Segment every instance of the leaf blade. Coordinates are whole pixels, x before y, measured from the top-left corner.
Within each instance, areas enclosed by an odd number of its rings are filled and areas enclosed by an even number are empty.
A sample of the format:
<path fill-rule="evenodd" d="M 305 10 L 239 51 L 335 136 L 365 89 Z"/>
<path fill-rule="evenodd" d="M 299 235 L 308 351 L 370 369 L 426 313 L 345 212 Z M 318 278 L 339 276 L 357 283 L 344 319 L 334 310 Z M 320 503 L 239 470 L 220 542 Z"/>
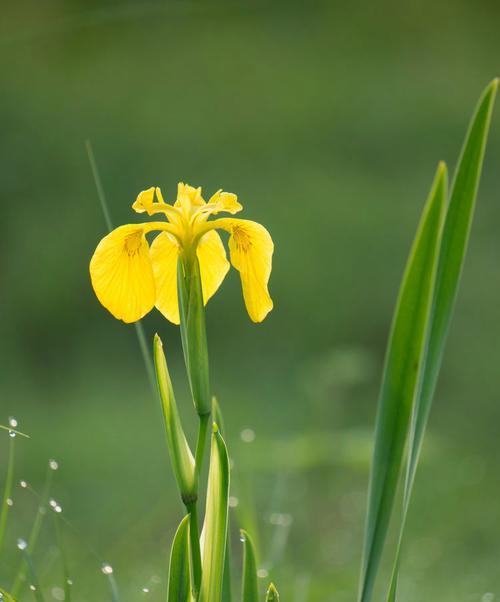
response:
<path fill-rule="evenodd" d="M 229 486 L 230 479 L 229 470 L 229 461 L 226 446 L 215 423 L 212 436 L 210 464 L 206 504 L 205 521 L 202 536 L 202 578 L 200 591 L 199 602 L 220 602 L 222 597 L 223 580 L 227 534 Z"/>
<path fill-rule="evenodd" d="M 493 80 L 482 94 L 472 118 L 463 146 L 455 174 L 449 206 L 445 218 L 434 295 L 432 320 L 429 326 L 428 353 L 423 370 L 420 394 L 415 402 L 411 425 L 407 466 L 403 497 L 403 509 L 387 602 L 395 602 L 397 591 L 402 541 L 419 458 L 436 386 L 448 331 L 458 290 L 473 218 L 478 188 L 494 102 L 499 80 Z"/>
<path fill-rule="evenodd" d="M 242 587 L 242 602 L 258 602 L 259 598 L 258 590 L 257 567 L 255 549 L 253 542 L 249 535 L 245 530 L 241 529 L 240 531 L 243 544 L 243 564 Z"/>
<path fill-rule="evenodd" d="M 168 593 L 167 602 L 189 602 L 191 596 L 190 591 L 189 549 L 189 515 L 186 515 L 180 523 L 173 540 L 171 552 L 169 570 Z"/>
<path fill-rule="evenodd" d="M 422 216 L 403 276 L 390 334 L 378 407 L 365 534 L 365 538 L 359 594 L 359 602 L 366 602 L 370 600 L 388 529 L 403 461 L 405 443 L 410 421 L 412 406 L 418 384 L 418 373 L 424 360 L 427 325 L 432 307 L 432 299 L 446 196 L 446 168 L 442 162 L 438 167 Z"/>

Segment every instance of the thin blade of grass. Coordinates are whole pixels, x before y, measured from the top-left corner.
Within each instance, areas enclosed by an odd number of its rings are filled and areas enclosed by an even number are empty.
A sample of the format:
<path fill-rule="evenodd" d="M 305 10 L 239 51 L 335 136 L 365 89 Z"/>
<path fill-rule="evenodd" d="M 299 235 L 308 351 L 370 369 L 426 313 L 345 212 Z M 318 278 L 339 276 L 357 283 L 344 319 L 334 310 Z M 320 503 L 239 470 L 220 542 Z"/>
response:
<path fill-rule="evenodd" d="M 222 590 L 227 534 L 229 486 L 229 464 L 226 446 L 215 424 L 212 436 L 210 463 L 208 482 L 205 518 L 202 536 L 202 578 L 200 591 L 199 602 L 220 602 L 222 597 Z"/>
<path fill-rule="evenodd" d="M 255 550 L 252 540 L 246 531 L 242 529 L 240 532 L 243 545 L 243 564 L 242 587 L 242 602 L 258 602 L 259 598 L 258 589 L 257 568 Z"/>
<path fill-rule="evenodd" d="M 93 177 L 101 207 L 107 227 L 110 232 L 113 228 L 113 224 L 104 190 L 90 140 L 86 140 L 85 145 Z M 156 383 L 154 373 L 153 364 L 142 323 L 138 321 L 134 323 L 139 345 L 150 384 L 153 393 L 156 394 Z"/>
<path fill-rule="evenodd" d="M 446 198 L 446 167 L 442 162 L 438 168 L 408 260 L 402 282 L 391 328 L 378 407 L 375 435 L 375 444 L 372 463 L 359 596 L 359 602 L 366 602 L 370 599 L 383 550 L 401 471 L 413 403 L 419 381 L 418 376 L 425 357 L 427 325 L 432 308 L 433 291 Z"/>
<path fill-rule="evenodd" d="M 434 309 L 430 325 L 427 356 L 422 375 L 422 384 L 419 397 L 415 401 L 409 438 L 409 448 L 403 498 L 403 507 L 396 554 L 387 598 L 387 602 L 395 602 L 397 590 L 402 541 L 420 453 L 436 386 L 445 344 L 459 285 L 475 207 L 477 193 L 494 102 L 499 80 L 493 80 L 486 89 L 480 99 L 470 124 L 455 174 L 443 231 L 434 296 Z"/>
<path fill-rule="evenodd" d="M 12 493 L 14 475 L 15 453 L 15 437 L 10 436 L 9 439 L 7 469 L 4 492 L 0 514 L 0 556 L 2 551 L 7 525 L 7 519 L 10 508 L 10 501 Z"/>
<path fill-rule="evenodd" d="M 190 570 L 189 533 L 189 515 L 186 515 L 182 520 L 175 535 L 172 545 L 170 560 L 167 602 L 188 602 L 190 599 Z"/>
<path fill-rule="evenodd" d="M 56 535 L 56 539 L 61 561 L 62 575 L 63 579 L 64 601 L 67 602 L 71 602 L 72 595 L 71 586 L 72 581 L 70 576 L 65 542 L 60 523 L 60 518 L 58 513 L 54 513 L 54 523 Z"/>
<path fill-rule="evenodd" d="M 43 522 L 46 515 L 52 481 L 53 471 L 49 463 L 41 496 L 39 498 L 37 493 L 30 487 L 31 491 L 37 496 L 38 502 L 38 508 L 30 533 L 28 540 L 28 545 L 27 550 L 32 555 L 36 547 Z M 22 586 L 26 579 L 27 564 L 23 558 L 19 565 L 14 582 L 11 589 L 13 595 L 16 596 L 18 595 Z"/>
<path fill-rule="evenodd" d="M 30 438 L 30 436 L 14 428 L 0 424 L 0 429 L 7 431 L 10 433 L 15 433 L 13 434 L 18 435 L 26 438 Z"/>

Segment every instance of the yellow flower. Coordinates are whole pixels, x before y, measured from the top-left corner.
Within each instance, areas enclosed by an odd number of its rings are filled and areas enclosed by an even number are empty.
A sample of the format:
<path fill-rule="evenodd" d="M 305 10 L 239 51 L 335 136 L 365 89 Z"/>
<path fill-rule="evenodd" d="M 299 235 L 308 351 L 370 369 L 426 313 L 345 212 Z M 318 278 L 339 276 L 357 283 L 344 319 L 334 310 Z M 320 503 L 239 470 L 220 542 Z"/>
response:
<path fill-rule="evenodd" d="M 218 289 L 229 269 L 226 253 L 217 229 L 229 232 L 229 247 L 231 263 L 240 273 L 245 304 L 250 318 L 255 322 L 262 321 L 274 305 L 267 289 L 272 266 L 273 242 L 267 230 L 257 222 L 229 217 L 209 220 L 210 216 L 223 212 L 234 214 L 242 210 L 236 195 L 219 190 L 206 203 L 201 194 L 201 189 L 179 182 L 177 199 L 173 205 L 164 202 L 160 189 L 153 187 L 140 193 L 131 207 L 138 213 L 163 214 L 166 220 L 120 226 L 102 239 L 96 249 L 90 263 L 90 272 L 93 288 L 100 302 L 117 318 L 129 323 L 139 320 L 155 306 L 173 323 L 179 324 L 179 311 L 177 291 L 177 274 L 179 257 L 189 258 L 195 252 L 199 262 L 203 297 L 205 305 Z M 145 236 L 152 231 L 160 231 L 150 246 Z"/>

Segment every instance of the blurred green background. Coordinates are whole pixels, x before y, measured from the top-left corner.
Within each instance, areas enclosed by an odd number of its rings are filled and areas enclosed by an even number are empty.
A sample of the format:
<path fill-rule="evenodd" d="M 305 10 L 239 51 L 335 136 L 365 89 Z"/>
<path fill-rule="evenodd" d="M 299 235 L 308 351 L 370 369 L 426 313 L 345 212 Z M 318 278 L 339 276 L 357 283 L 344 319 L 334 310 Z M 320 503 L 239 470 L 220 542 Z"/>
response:
<path fill-rule="evenodd" d="M 231 513 L 258 536 L 261 563 L 288 602 L 353 601 L 356 592 L 373 425 L 385 345 L 402 269 L 438 159 L 454 164 L 474 105 L 484 85 L 500 72 L 499 4 L 491 1 L 399 2 L 108 2 L 47 0 L 4 4 L 0 23 L 1 304 L 1 423 L 13 414 L 32 439 L 17 441 L 16 480 L 25 479 L 40 491 L 49 457 L 60 461 L 53 493 L 69 523 L 65 534 L 76 602 L 109 600 L 108 584 L 99 569 L 102 558 L 113 565 L 123 600 L 164 600 L 169 544 L 182 512 L 167 455 L 158 402 L 149 385 L 133 328 L 114 320 L 97 302 L 89 284 L 88 261 L 105 228 L 83 142 L 91 140 L 115 224 L 139 221 L 129 207 L 140 190 L 157 184 L 170 199 L 179 180 L 202 186 L 208 195 L 220 187 L 238 194 L 247 216 L 268 226 L 276 246 L 271 288 L 276 308 L 262 325 L 252 325 L 244 309 L 237 272 L 232 271 L 207 309 L 213 388 L 223 408 L 234 467 L 233 495 L 241 501 Z M 401 601 L 490 602 L 500 597 L 499 369 L 500 228 L 500 118 L 494 117 L 470 247 L 407 530 Z M 178 330 L 154 312 L 143 321 L 149 339 L 156 330 L 164 339 L 183 416 L 191 435 L 195 426 L 182 363 Z M 7 585 L 20 558 L 14 540 L 27 535 L 37 506 L 33 495 L 17 486 L 0 574 Z M 61 575 L 49 521 L 35 560 L 49 600 L 60 598 Z M 8 436 L 0 436 L 3 473 Z M 237 535 L 233 534 L 235 560 L 240 554 Z"/>

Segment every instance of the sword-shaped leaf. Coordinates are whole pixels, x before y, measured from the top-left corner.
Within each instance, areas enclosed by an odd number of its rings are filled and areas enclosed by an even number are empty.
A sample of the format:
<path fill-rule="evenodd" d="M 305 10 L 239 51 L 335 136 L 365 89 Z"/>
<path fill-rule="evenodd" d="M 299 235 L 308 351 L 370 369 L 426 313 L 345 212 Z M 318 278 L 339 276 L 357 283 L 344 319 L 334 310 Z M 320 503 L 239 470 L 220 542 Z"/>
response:
<path fill-rule="evenodd" d="M 435 277 L 439 252 L 446 196 L 446 167 L 442 162 L 438 168 L 409 257 L 401 285 L 390 334 L 379 401 L 375 435 L 375 444 L 372 463 L 359 597 L 360 602 L 368 602 L 371 596 L 385 541 L 396 494 L 413 404 L 419 382 L 418 375 L 424 360 L 427 338 L 427 327 L 431 312 Z"/>
<path fill-rule="evenodd" d="M 229 464 L 226 446 L 215 424 L 212 436 L 210 464 L 207 493 L 205 520 L 201 539 L 202 551 L 202 578 L 199 598 L 199 602 L 221 602 L 227 533 L 229 485 Z"/>

